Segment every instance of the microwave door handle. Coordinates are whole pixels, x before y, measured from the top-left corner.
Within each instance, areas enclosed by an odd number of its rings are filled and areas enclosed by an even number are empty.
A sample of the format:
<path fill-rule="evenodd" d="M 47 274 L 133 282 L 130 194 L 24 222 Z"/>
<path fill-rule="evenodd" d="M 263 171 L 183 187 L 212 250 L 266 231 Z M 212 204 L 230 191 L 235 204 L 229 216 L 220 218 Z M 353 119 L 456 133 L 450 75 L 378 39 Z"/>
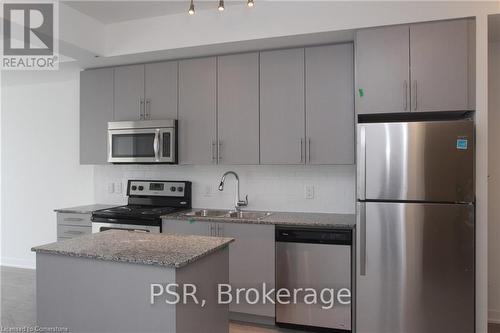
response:
<path fill-rule="evenodd" d="M 159 157 L 160 144 L 159 143 L 159 137 L 160 131 L 157 129 L 155 133 L 155 136 L 153 144 L 154 152 L 155 156 L 155 160 L 158 162 L 160 158 Z"/>

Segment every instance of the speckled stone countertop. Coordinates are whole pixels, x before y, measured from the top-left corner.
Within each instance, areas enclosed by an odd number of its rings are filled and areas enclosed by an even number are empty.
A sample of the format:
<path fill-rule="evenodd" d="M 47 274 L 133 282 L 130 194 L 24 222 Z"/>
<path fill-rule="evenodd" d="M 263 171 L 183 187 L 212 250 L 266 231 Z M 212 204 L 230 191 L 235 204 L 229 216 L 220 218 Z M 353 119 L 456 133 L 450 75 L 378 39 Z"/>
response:
<path fill-rule="evenodd" d="M 315 213 L 285 212 L 270 212 L 270 215 L 264 217 L 259 219 L 240 218 L 220 217 L 185 216 L 185 214 L 189 212 L 200 210 L 201 209 L 193 209 L 190 211 L 186 211 L 162 216 L 162 218 L 167 220 L 169 219 L 178 220 L 215 222 L 238 223 L 268 224 L 277 225 L 302 226 L 340 228 L 346 228 L 351 229 L 355 227 L 356 221 L 354 214 Z"/>
<path fill-rule="evenodd" d="M 74 207 L 57 209 L 53 210 L 56 212 L 63 213 L 74 213 L 85 214 L 89 214 L 97 210 L 110 208 L 118 205 L 114 204 L 116 205 L 98 204 L 94 204 L 92 205 L 87 205 Z"/>
<path fill-rule="evenodd" d="M 169 234 L 157 234 L 134 232 L 118 230 L 107 231 L 83 236 L 58 242 L 32 248 L 31 250 L 38 253 L 44 253 L 103 260 L 161 266 L 173 268 L 179 268 L 187 265 L 205 256 L 224 248 L 235 239 L 230 238 Z"/>

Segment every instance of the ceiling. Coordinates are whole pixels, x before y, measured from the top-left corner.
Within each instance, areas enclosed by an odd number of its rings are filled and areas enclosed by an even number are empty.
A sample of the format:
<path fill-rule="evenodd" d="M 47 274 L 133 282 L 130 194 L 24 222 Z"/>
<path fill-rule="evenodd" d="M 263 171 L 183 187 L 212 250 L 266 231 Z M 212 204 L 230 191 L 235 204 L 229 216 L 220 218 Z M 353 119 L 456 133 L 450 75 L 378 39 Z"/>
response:
<path fill-rule="evenodd" d="M 113 23 L 137 19 L 169 15 L 173 14 L 186 13 L 189 7 L 189 0 L 179 1 L 175 0 L 171 1 L 166 1 L 64 1 L 65 4 L 80 12 L 97 20 L 105 24 Z M 215 11 L 217 10 L 218 0 L 209 1 L 205 0 L 195 0 L 195 8 L 197 11 L 210 9 Z M 244 5 L 246 1 L 226 1 L 224 6 Z"/>

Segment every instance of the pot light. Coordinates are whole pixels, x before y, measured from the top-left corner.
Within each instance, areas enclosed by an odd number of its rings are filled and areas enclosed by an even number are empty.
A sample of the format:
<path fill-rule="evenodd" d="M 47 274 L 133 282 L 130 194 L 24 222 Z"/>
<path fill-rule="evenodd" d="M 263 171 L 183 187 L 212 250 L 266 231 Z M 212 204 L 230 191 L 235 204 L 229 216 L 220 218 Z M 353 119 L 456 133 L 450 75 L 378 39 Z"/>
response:
<path fill-rule="evenodd" d="M 189 9 L 188 11 L 189 15 L 193 15 L 195 14 L 195 10 L 193 0 L 191 0 Z"/>
<path fill-rule="evenodd" d="M 253 7 L 254 5 L 254 0 L 247 0 L 247 6 L 249 7 Z"/>
<path fill-rule="evenodd" d="M 219 0 L 218 10 L 222 12 L 223 11 L 225 10 L 224 4 L 224 0 Z"/>

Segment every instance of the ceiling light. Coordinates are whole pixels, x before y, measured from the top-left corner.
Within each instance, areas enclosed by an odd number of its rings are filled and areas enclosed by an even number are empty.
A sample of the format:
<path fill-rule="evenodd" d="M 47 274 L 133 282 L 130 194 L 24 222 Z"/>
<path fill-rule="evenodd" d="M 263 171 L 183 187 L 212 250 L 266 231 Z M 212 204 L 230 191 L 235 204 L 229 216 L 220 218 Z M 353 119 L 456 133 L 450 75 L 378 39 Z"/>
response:
<path fill-rule="evenodd" d="M 247 6 L 249 7 L 253 7 L 254 5 L 254 0 L 247 0 Z"/>
<path fill-rule="evenodd" d="M 193 15 L 195 14 L 195 10 L 193 0 L 191 0 L 189 9 L 188 11 L 189 15 Z"/>
<path fill-rule="evenodd" d="M 224 0 L 219 0 L 219 3 L 218 10 L 222 12 L 223 11 L 225 10 L 224 4 Z"/>

